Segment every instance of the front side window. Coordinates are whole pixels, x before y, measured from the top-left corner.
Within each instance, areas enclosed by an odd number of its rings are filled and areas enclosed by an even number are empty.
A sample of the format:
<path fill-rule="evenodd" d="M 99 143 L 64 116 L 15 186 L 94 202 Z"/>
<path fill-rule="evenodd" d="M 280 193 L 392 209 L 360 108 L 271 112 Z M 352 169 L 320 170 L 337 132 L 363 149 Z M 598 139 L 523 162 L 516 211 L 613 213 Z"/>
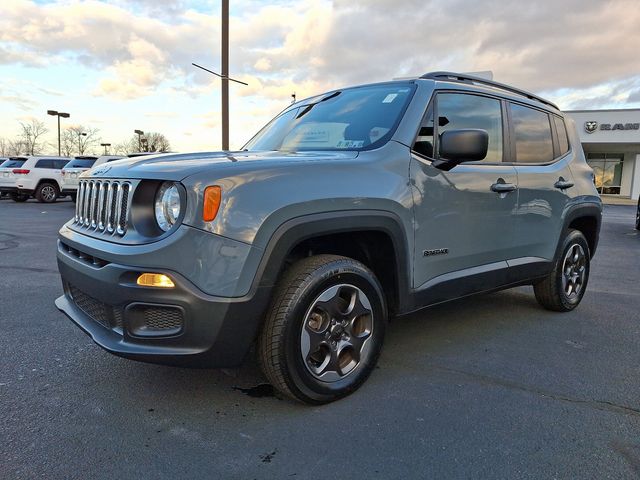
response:
<path fill-rule="evenodd" d="M 516 163 L 547 163 L 553 161 L 553 146 L 551 129 L 548 114 L 539 110 L 515 104 L 510 104 L 511 114 L 515 136 L 516 158 Z"/>
<path fill-rule="evenodd" d="M 438 116 L 437 131 L 438 139 L 446 130 L 463 129 L 481 129 L 487 131 L 489 138 L 487 155 L 483 161 L 496 163 L 502 162 L 503 152 L 503 128 L 501 106 L 501 102 L 497 99 L 475 95 L 452 93 L 438 94 L 436 111 Z"/>
<path fill-rule="evenodd" d="M 413 94 L 415 87 L 412 83 L 395 83 L 346 89 L 310 99 L 308 103 L 293 106 L 273 120 L 245 145 L 245 149 L 252 151 L 362 150 L 381 147 L 391 138 Z"/>

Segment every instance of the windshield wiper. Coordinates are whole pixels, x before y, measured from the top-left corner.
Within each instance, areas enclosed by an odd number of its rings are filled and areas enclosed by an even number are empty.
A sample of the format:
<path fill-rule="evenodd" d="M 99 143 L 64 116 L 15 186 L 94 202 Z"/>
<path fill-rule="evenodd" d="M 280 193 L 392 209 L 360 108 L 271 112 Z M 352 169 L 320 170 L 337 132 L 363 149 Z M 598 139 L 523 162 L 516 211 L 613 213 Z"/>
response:
<path fill-rule="evenodd" d="M 308 104 L 296 117 L 297 120 L 306 114 L 316 105 L 320 103 L 331 99 L 336 97 L 341 94 L 341 91 L 336 91 L 324 97 L 318 101 L 313 103 Z"/>

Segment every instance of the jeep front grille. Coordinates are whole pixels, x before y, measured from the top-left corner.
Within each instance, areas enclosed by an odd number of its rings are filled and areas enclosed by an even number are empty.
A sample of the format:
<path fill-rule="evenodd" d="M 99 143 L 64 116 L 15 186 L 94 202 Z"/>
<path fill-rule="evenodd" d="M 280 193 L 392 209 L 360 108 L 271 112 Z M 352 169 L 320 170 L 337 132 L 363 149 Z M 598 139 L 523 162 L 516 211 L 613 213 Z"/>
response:
<path fill-rule="evenodd" d="M 94 230 L 112 235 L 116 234 L 122 236 L 126 233 L 130 210 L 129 198 L 132 186 L 130 182 L 119 180 L 80 180 L 78 188 L 74 223 L 79 227 L 89 230 Z"/>

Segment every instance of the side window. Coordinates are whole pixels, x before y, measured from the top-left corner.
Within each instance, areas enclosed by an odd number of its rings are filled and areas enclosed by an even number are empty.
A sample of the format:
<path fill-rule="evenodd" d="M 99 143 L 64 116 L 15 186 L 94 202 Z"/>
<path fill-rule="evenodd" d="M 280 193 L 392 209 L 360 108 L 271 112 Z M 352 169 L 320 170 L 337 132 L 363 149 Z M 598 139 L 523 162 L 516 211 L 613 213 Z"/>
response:
<path fill-rule="evenodd" d="M 503 130 L 501 102 L 496 99 L 476 95 L 452 93 L 443 93 L 437 95 L 437 112 L 438 118 L 437 133 L 438 137 L 447 130 L 472 128 L 486 130 L 489 136 L 488 151 L 484 161 L 496 163 L 503 161 Z"/>
<path fill-rule="evenodd" d="M 68 162 L 68 160 L 55 160 L 53 161 L 55 166 L 54 168 L 57 169 L 62 169 Z"/>
<path fill-rule="evenodd" d="M 569 150 L 569 144 L 566 127 L 563 119 L 560 117 L 554 115 L 553 117 L 558 137 L 559 151 L 560 149 L 559 155 L 565 155 Z"/>
<path fill-rule="evenodd" d="M 52 160 L 42 159 L 44 160 L 40 160 L 36 163 L 35 168 L 44 168 L 49 169 L 54 168 L 53 166 L 53 162 Z"/>
<path fill-rule="evenodd" d="M 433 113 L 432 107 L 430 105 L 423 120 L 417 137 L 414 143 L 413 150 L 420 154 L 430 158 L 433 158 L 433 149 L 434 145 L 433 140 L 434 136 Z"/>
<path fill-rule="evenodd" d="M 544 112 L 520 105 L 514 104 L 510 104 L 511 114 L 515 136 L 516 158 L 516 163 L 546 163 L 553 161 L 553 146 L 549 115 Z"/>

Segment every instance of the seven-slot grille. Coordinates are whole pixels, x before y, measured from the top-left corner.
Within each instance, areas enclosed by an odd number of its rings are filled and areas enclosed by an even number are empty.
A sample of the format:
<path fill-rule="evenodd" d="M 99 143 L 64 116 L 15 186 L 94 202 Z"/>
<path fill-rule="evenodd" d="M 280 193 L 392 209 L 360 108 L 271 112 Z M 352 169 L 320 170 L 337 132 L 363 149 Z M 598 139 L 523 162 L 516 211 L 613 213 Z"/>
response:
<path fill-rule="evenodd" d="M 80 180 L 78 188 L 74 221 L 76 225 L 91 230 L 105 232 L 111 235 L 115 234 L 122 236 L 126 233 L 129 214 L 129 198 L 132 186 L 130 182 L 117 180 Z"/>

